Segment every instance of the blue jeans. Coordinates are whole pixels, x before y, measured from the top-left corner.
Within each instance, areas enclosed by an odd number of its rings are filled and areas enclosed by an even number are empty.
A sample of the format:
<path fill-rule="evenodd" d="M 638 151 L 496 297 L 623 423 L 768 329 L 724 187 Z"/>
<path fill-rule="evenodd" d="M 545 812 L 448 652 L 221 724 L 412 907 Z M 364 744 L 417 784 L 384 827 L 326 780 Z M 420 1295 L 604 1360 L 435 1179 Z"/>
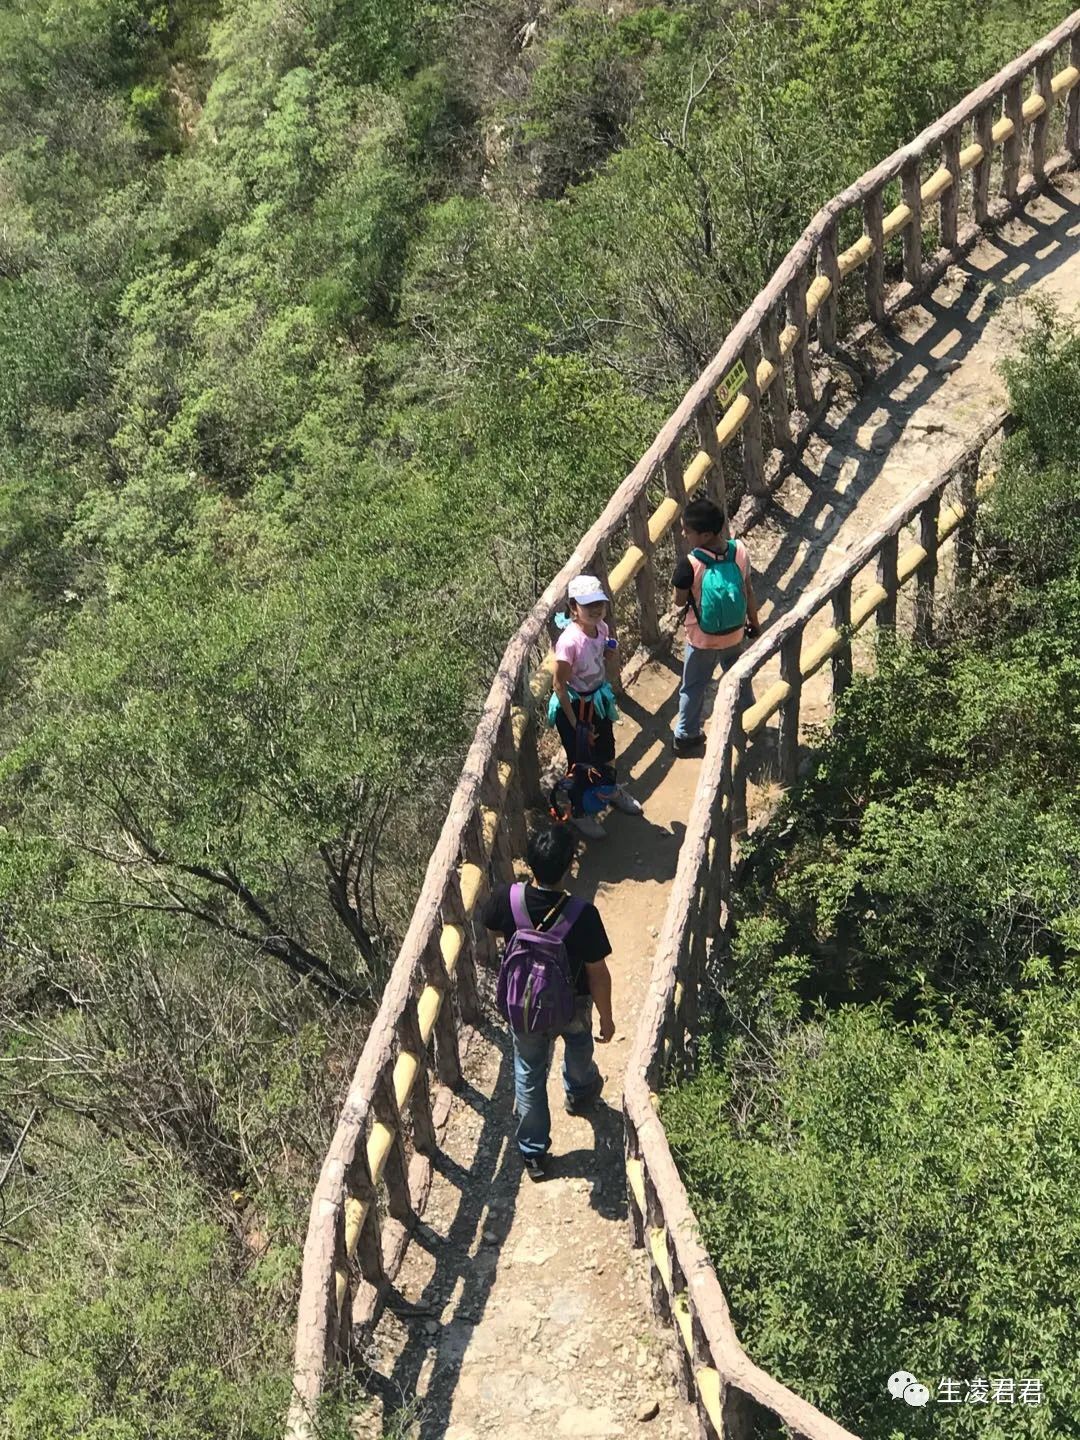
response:
<path fill-rule="evenodd" d="M 518 1117 L 517 1142 L 523 1157 L 544 1155 L 550 1148 L 550 1114 L 547 1095 L 547 1081 L 557 1035 L 561 1034 L 564 1044 L 563 1081 L 567 1096 L 572 1100 L 582 1100 L 595 1091 L 600 1077 L 593 1056 L 592 999 L 579 995 L 574 1019 L 558 1034 L 535 1035 L 513 1034 L 516 1112 Z"/>
<path fill-rule="evenodd" d="M 702 734 L 703 712 L 707 688 L 713 677 L 718 661 L 723 672 L 729 670 L 743 652 L 743 642 L 725 649 L 697 648 L 686 642 L 683 675 L 679 699 L 679 712 L 674 734 L 679 739 L 696 738 Z"/>

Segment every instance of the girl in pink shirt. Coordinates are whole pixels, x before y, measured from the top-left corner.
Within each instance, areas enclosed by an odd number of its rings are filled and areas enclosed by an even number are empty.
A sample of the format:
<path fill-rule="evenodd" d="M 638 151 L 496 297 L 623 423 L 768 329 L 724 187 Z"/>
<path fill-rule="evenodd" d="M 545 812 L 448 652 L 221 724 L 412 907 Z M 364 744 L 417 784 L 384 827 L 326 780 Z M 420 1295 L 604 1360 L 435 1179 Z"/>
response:
<path fill-rule="evenodd" d="M 616 645 L 605 618 L 609 599 L 595 576 L 579 576 L 569 585 L 570 620 L 555 646 L 555 679 L 547 718 L 558 730 L 567 755 L 572 824 L 588 838 L 603 838 L 606 834 L 596 814 L 610 804 L 629 814 L 642 814 L 642 806 L 617 784 L 614 767 L 615 745 L 613 726 L 617 713 L 613 691 L 608 680 L 608 668 L 615 660 Z"/>

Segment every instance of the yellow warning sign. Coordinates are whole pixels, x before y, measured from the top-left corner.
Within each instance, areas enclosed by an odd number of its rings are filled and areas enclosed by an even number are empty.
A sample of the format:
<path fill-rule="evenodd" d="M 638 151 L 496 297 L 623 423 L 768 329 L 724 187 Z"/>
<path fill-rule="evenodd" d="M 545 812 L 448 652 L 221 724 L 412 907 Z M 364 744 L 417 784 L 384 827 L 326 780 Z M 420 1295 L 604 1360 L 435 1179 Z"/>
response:
<path fill-rule="evenodd" d="M 717 391 L 722 407 L 726 409 L 734 400 L 749 377 L 744 363 L 740 360 L 724 378 L 720 384 Z"/>

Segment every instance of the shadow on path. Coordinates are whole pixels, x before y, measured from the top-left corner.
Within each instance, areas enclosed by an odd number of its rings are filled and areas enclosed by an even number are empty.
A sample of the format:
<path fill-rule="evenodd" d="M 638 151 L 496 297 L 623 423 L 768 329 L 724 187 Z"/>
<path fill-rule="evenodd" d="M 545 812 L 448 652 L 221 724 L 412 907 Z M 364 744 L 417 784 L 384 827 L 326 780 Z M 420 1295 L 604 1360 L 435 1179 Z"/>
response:
<path fill-rule="evenodd" d="M 905 339 L 892 324 L 875 332 L 894 354 L 884 369 L 876 372 L 839 425 L 818 427 L 831 446 L 815 471 L 801 458 L 792 469 L 810 492 L 810 498 L 796 517 L 784 508 L 782 496 L 773 497 L 765 517 L 786 533 L 763 574 L 754 577 L 758 598 L 776 614 L 799 597 L 818 575 L 829 543 L 887 464 L 892 448 L 918 412 L 940 391 L 953 367 L 971 353 L 1006 298 L 1017 298 L 1056 270 L 1070 256 L 1068 241 L 1080 225 L 1080 203 L 1053 185 L 1044 192 L 1042 203 L 1052 203 L 1060 213 L 1048 220 L 1028 210 L 1006 229 L 1022 228 L 1028 234 L 1019 242 L 1000 232 L 984 238 L 974 253 L 952 268 L 966 277 L 960 296 L 945 306 L 931 295 L 916 300 L 901 313 L 907 318 L 921 310 L 930 322 L 916 340 Z M 863 444 L 857 436 L 877 415 L 882 420 Z M 857 470 L 839 486 L 842 467 L 855 457 Z M 1000 256 L 991 265 L 979 264 L 991 248 Z M 801 548 L 811 542 L 794 571 L 788 574 Z M 914 385 L 903 384 L 921 370 Z"/>
<path fill-rule="evenodd" d="M 455 1097 L 455 1120 L 460 1124 L 460 1106 L 468 1107 L 482 1118 L 471 1163 L 467 1169 L 440 1148 L 435 1157 L 436 1187 L 457 1193 L 457 1207 L 442 1235 L 421 1219 L 410 1242 L 432 1256 L 434 1272 L 416 1300 L 410 1301 L 392 1289 L 387 1306 L 408 1329 L 408 1338 L 388 1375 L 380 1372 L 374 1355 L 356 1368 L 367 1390 L 382 1399 L 386 1417 L 418 1392 L 420 1374 L 433 1340 L 432 1325 L 439 1330 L 439 1391 L 449 1397 L 455 1388 L 471 1330 L 482 1319 L 496 1280 L 499 1255 L 512 1227 L 518 1191 L 523 1175 L 520 1159 L 512 1140 L 513 1064 L 511 1038 L 500 1024 L 484 1023 L 477 1042 L 499 1057 L 491 1099 L 467 1082 Z M 449 1404 L 443 1414 L 426 1408 L 421 1424 L 421 1440 L 440 1440 L 447 1427 Z M 453 1298 L 454 1318 L 444 1327 L 438 1325 L 438 1318 Z"/>

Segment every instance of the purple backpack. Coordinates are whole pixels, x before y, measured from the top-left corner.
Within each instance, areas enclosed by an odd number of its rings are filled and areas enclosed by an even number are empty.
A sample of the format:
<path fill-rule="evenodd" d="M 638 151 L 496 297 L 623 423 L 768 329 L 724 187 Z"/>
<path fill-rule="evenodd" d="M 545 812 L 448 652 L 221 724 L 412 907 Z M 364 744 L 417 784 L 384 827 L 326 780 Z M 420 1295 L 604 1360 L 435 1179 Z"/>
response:
<path fill-rule="evenodd" d="M 536 930 L 529 915 L 525 900 L 525 885 L 518 883 L 510 888 L 510 901 L 515 931 L 505 947 L 497 982 L 497 1004 L 500 1013 L 516 1034 L 556 1033 L 573 1020 L 576 1008 L 576 997 L 565 939 L 586 904 L 581 898 L 569 897 L 558 918 L 547 931 Z"/>

